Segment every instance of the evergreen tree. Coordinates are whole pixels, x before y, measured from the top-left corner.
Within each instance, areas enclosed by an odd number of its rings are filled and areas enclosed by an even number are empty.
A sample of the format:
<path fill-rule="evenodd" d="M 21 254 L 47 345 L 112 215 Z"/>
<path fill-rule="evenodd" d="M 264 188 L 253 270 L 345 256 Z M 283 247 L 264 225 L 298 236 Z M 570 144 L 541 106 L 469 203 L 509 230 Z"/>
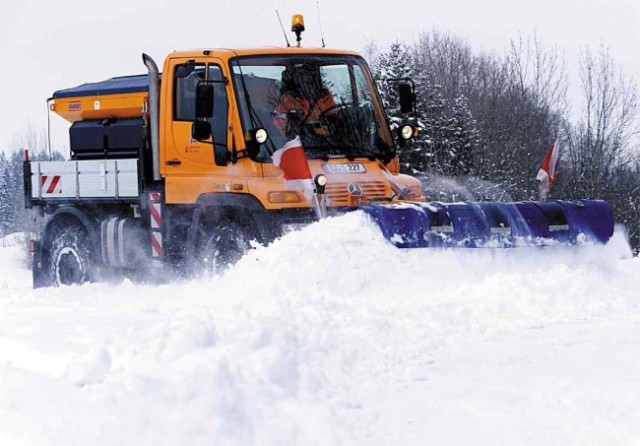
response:
<path fill-rule="evenodd" d="M 481 139 L 477 124 L 472 114 L 468 99 L 462 95 L 456 98 L 453 104 L 453 117 L 455 121 L 455 130 L 453 133 L 455 151 L 449 163 L 451 167 L 449 174 L 455 176 L 472 174 L 474 171 L 475 157 L 481 145 Z"/>
<path fill-rule="evenodd" d="M 23 150 L 17 150 L 12 152 L 8 155 L 4 152 L 0 152 L 0 235 L 6 235 L 14 232 L 31 231 L 35 229 L 33 220 L 29 212 L 24 206 L 23 172 L 24 154 Z M 34 160 L 49 160 L 49 155 L 42 151 L 38 151 L 32 158 Z M 60 152 L 53 152 L 51 158 L 54 161 L 59 161 L 65 158 Z"/>
<path fill-rule="evenodd" d="M 396 42 L 391 45 L 387 51 L 380 54 L 374 67 L 374 77 L 376 78 L 380 94 L 386 113 L 389 118 L 392 131 L 397 129 L 405 117 L 400 111 L 399 97 L 397 88 L 398 84 L 392 79 L 412 78 L 414 73 L 411 53 L 408 47 L 404 43 Z"/>
<path fill-rule="evenodd" d="M 377 80 L 378 88 L 394 137 L 398 128 L 408 117 L 400 112 L 400 106 L 397 79 L 409 78 L 414 79 L 414 62 L 408 46 L 400 42 L 395 42 L 385 51 L 378 56 L 374 69 L 374 76 Z M 400 147 L 399 154 L 401 170 L 410 173 L 421 173 L 425 169 L 420 155 L 422 150 L 418 142 L 409 142 Z M 423 126 L 418 122 L 419 127 Z"/>
<path fill-rule="evenodd" d="M 10 162 L 3 151 L 0 155 L 0 234 L 5 235 L 10 232 L 14 224 L 15 217 L 14 212 L 14 207 L 12 201 L 13 190 L 12 175 Z"/>
<path fill-rule="evenodd" d="M 394 132 L 404 120 L 414 118 L 400 113 L 399 99 L 397 84 L 393 79 L 410 78 L 414 80 L 416 90 L 417 126 L 420 134 L 414 141 L 406 143 L 399 151 L 401 170 L 414 175 L 433 173 L 452 176 L 465 175 L 471 172 L 473 165 L 473 153 L 480 144 L 479 134 L 467 100 L 463 95 L 450 100 L 444 96 L 442 88 L 436 83 L 424 60 L 413 54 L 411 49 L 403 43 L 396 42 L 378 57 L 374 70 L 383 103 L 390 121 L 391 128 Z"/>

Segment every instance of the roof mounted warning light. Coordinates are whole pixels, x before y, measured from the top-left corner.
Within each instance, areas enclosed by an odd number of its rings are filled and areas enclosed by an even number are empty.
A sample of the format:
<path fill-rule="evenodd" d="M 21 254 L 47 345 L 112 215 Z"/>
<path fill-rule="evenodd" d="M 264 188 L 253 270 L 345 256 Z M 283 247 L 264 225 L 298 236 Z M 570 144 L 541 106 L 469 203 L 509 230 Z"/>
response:
<path fill-rule="evenodd" d="M 301 38 L 301 34 L 305 29 L 303 16 L 300 14 L 295 14 L 292 18 L 292 30 L 296 35 L 297 42 L 297 46 L 300 47 Z"/>

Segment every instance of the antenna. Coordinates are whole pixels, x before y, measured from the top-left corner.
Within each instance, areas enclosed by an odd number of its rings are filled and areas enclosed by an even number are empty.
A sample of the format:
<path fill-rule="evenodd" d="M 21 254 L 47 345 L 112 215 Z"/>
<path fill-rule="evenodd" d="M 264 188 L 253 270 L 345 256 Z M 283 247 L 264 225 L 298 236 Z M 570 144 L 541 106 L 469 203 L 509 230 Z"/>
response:
<path fill-rule="evenodd" d="M 277 9 L 275 11 L 279 21 L 283 34 L 284 35 L 287 46 L 288 47 L 290 47 L 291 46 L 288 40 L 281 18 Z"/>
<path fill-rule="evenodd" d="M 318 20 L 321 36 L 322 44 L 322 48 L 324 48 L 325 47 L 325 43 L 324 39 L 323 34 L 320 17 L 319 4 L 319 0 L 316 0 L 317 12 Z"/>

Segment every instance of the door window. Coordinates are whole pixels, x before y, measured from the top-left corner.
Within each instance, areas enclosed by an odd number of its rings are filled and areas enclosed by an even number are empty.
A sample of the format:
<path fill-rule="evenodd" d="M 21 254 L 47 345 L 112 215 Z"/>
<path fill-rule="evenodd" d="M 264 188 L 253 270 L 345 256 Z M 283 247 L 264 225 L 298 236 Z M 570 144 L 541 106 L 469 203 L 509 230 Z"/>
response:
<path fill-rule="evenodd" d="M 193 122 L 195 118 L 195 106 L 196 88 L 199 82 L 207 80 L 214 81 L 223 81 L 222 69 L 217 65 L 209 65 L 208 75 L 205 73 L 205 64 L 198 64 L 190 74 L 183 78 L 174 77 L 175 81 L 174 120 Z M 227 135 L 228 101 L 224 82 L 214 83 L 214 110 L 213 115 L 209 117 L 211 122 L 214 142 L 226 145 Z M 175 66 L 177 71 L 180 66 Z"/>

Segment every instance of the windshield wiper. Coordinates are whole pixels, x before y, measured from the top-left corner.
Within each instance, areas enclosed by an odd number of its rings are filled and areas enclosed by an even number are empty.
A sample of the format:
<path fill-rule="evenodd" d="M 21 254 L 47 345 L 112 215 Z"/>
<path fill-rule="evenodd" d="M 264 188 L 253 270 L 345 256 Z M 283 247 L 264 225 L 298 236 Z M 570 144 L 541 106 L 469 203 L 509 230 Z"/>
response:
<path fill-rule="evenodd" d="M 260 118 L 255 110 L 252 105 L 249 92 L 245 81 L 244 76 L 240 62 L 236 59 L 236 66 L 238 67 L 240 74 L 241 85 L 243 89 L 243 93 L 245 97 L 246 103 L 249 113 L 249 117 L 251 124 L 252 128 L 265 128 L 260 119 Z M 275 151 L 275 145 L 270 136 L 267 134 L 267 141 L 271 147 L 269 151 L 271 156 Z"/>

